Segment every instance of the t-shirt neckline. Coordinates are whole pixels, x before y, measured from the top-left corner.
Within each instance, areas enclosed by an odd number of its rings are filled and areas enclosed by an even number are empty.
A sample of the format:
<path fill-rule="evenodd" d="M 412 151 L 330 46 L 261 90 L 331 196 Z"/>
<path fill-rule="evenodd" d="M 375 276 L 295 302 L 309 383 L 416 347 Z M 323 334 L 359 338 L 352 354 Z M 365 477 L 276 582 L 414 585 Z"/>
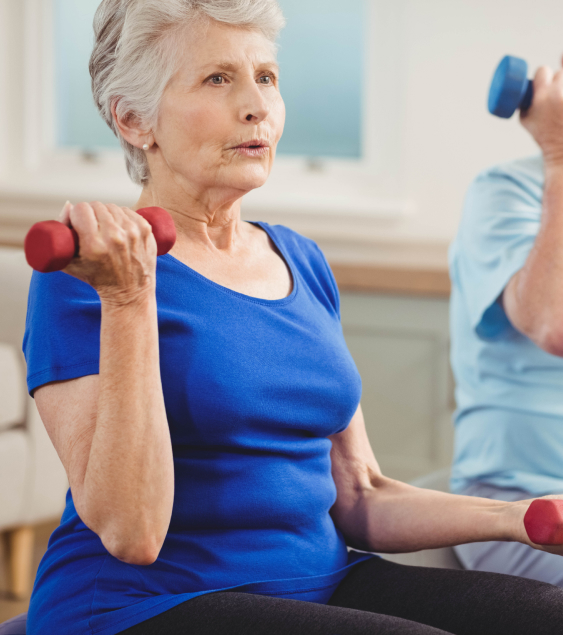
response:
<path fill-rule="evenodd" d="M 274 300 L 270 300 L 247 295 L 228 288 L 215 282 L 204 276 L 181 261 L 173 256 L 169 253 L 162 256 L 158 259 L 166 259 L 170 262 L 180 267 L 203 282 L 215 288 L 220 291 L 248 302 L 269 306 L 282 306 L 290 303 L 297 297 L 299 281 L 292 261 L 268 224 L 260 221 L 243 221 L 260 227 L 266 232 L 280 252 L 281 256 L 289 270 L 292 278 L 292 293 L 284 298 Z"/>

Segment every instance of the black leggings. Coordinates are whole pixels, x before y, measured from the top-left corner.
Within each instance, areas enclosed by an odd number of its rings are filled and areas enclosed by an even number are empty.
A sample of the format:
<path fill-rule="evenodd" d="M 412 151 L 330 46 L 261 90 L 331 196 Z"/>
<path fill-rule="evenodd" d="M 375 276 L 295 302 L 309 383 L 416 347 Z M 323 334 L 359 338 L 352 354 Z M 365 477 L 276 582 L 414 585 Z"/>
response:
<path fill-rule="evenodd" d="M 563 589 L 541 582 L 500 574 L 404 566 L 375 558 L 355 566 L 337 588 L 327 605 L 235 592 L 221 592 L 200 596 L 124 631 L 128 635 L 437 635 L 447 633 L 458 635 L 560 635 L 563 631 Z"/>

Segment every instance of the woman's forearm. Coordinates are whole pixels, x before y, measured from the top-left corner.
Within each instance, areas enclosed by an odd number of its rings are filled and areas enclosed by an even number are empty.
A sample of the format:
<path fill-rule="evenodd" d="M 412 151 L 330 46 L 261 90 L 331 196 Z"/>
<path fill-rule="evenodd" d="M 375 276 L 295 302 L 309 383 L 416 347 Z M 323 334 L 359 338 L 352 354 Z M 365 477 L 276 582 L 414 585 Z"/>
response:
<path fill-rule="evenodd" d="M 335 520 L 351 546 L 368 551 L 394 553 L 409 552 L 466 543 L 495 540 L 502 541 L 524 539 L 522 519 L 528 506 L 486 499 L 455 495 L 417 488 L 382 476 L 377 485 L 360 495 L 353 506 L 338 514 Z"/>
<path fill-rule="evenodd" d="M 156 301 L 154 294 L 121 306 L 102 302 L 102 316 L 100 350 L 99 392 L 97 416 L 89 457 L 81 489 L 81 500 L 86 522 L 100 537 L 108 550 L 119 559 L 138 564 L 149 564 L 157 557 L 168 529 L 173 505 L 174 479 L 172 449 L 161 384 Z"/>

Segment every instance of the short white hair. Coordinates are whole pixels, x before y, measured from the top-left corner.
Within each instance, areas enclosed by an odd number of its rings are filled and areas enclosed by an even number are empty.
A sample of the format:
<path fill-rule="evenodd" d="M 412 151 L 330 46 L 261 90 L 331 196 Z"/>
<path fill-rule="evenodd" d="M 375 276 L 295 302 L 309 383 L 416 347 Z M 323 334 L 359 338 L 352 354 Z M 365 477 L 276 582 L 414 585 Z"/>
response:
<path fill-rule="evenodd" d="M 145 152 L 127 142 L 119 133 L 112 116 L 112 106 L 117 103 L 116 110 L 119 117 L 133 116 L 150 128 L 157 120 L 160 102 L 165 89 L 176 70 L 178 61 L 177 43 L 173 35 L 198 18 L 205 17 L 225 24 L 258 30 L 274 45 L 285 21 L 277 0 L 103 0 L 97 10 L 94 20 L 95 45 L 90 61 L 93 97 L 100 114 L 119 139 L 124 151 L 128 173 L 135 184 L 144 185 L 150 180 L 150 173 Z"/>

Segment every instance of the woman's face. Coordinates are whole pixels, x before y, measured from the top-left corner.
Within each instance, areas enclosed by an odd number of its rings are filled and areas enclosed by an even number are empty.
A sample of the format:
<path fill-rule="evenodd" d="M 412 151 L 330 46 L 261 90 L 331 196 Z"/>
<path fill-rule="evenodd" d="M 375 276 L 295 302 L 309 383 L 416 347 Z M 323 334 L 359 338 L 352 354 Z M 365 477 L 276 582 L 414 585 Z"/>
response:
<path fill-rule="evenodd" d="M 206 191 L 219 189 L 227 196 L 238 196 L 263 185 L 269 176 L 285 123 L 285 107 L 279 91 L 278 70 L 271 43 L 259 32 L 208 21 L 188 29 L 182 51 L 183 63 L 163 94 L 157 127 L 153 130 L 158 162 L 151 161 L 151 173 L 154 181 L 173 179 L 176 184 L 198 196 L 204 196 Z M 242 147 L 251 144 L 255 147 Z"/>

